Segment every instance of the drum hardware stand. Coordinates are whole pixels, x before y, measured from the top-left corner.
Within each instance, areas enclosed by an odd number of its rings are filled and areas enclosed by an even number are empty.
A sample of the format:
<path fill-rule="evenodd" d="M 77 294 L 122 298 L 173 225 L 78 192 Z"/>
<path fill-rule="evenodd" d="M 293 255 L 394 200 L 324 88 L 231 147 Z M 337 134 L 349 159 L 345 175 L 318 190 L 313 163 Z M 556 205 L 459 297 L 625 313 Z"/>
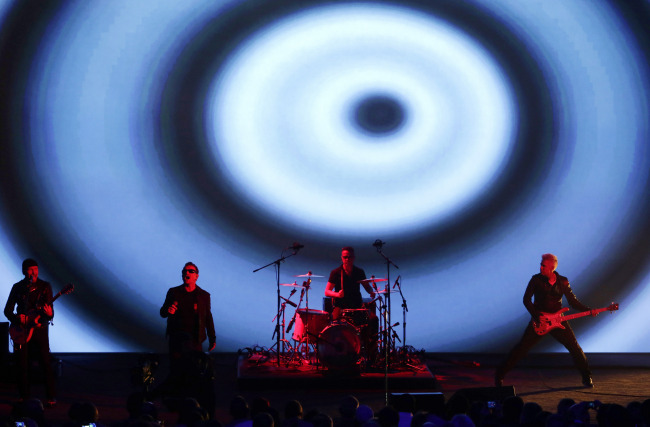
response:
<path fill-rule="evenodd" d="M 313 334 L 307 331 L 306 330 L 306 334 L 307 334 L 315 339 L 315 343 L 313 344 L 315 355 L 315 362 L 314 366 L 316 366 L 316 370 L 320 370 L 321 368 L 319 349 L 319 343 L 322 339 L 324 341 L 319 335 Z M 311 365 L 311 358 L 310 356 L 309 362 Z"/>
<path fill-rule="evenodd" d="M 311 272 L 307 272 L 309 276 L 307 280 L 303 282 L 303 287 L 305 291 L 306 314 L 306 318 L 304 324 L 305 331 L 304 329 L 303 341 L 306 336 L 306 356 L 309 364 L 311 360 L 309 344 L 309 336 L 311 335 L 309 331 L 309 324 L 311 319 L 310 317 L 308 297 L 310 288 L 311 280 Z"/>
<path fill-rule="evenodd" d="M 294 243 L 292 247 L 283 249 L 282 253 L 280 258 L 274 261 L 256 269 L 252 272 L 254 273 L 273 265 L 276 267 L 277 304 L 277 311 L 279 314 L 281 305 L 280 284 L 280 264 L 290 257 L 297 255 L 298 251 L 304 246 L 297 243 Z M 281 344 L 280 318 L 277 316 L 274 336 L 276 337 L 277 353 L 277 366 L 279 367 L 281 363 L 280 359 L 281 355 L 284 351 L 284 343 Z M 292 249 L 293 253 L 286 256 L 283 255 L 285 250 Z"/>
<path fill-rule="evenodd" d="M 286 334 L 291 330 L 295 322 L 295 320 L 299 313 L 299 310 L 306 293 L 305 282 L 303 282 L 300 298 L 293 316 L 286 330 Z M 301 354 L 302 338 L 301 336 L 301 340 L 293 340 L 297 342 L 294 345 L 292 353 L 290 359 L 289 357 L 288 366 L 291 362 L 295 362 L 296 357 L 300 358 Z M 305 328 L 307 327 L 305 324 Z"/>
<path fill-rule="evenodd" d="M 290 358 L 294 355 L 294 349 L 288 340 L 285 339 L 285 333 L 284 329 L 285 323 L 285 311 L 287 302 L 283 302 L 281 305 L 281 310 L 272 321 L 273 323 L 276 319 L 276 317 L 282 317 L 281 325 L 282 337 L 280 341 L 282 344 L 282 350 L 278 347 L 276 350 L 280 355 L 280 352 L 285 353 L 285 345 L 288 350 L 292 356 Z M 278 344 L 274 342 L 272 347 L 268 349 L 270 354 Z M 285 297 L 280 297 L 286 301 L 288 301 Z M 274 339 L 274 337 L 271 338 Z"/>

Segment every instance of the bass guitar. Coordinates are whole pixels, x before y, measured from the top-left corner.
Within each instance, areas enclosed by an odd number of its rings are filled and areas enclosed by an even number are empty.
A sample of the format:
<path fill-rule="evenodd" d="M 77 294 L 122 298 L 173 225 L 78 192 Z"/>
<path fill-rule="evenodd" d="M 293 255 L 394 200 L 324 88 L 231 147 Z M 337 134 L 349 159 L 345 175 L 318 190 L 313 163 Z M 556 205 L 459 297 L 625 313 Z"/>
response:
<path fill-rule="evenodd" d="M 27 320 L 24 325 L 12 323 L 9 328 L 9 333 L 14 346 L 20 346 L 29 342 L 33 334 L 34 328 L 43 327 L 42 318 L 42 304 L 33 309 L 29 310 L 26 314 Z M 56 299 L 63 295 L 67 295 L 73 292 L 74 288 L 74 284 L 67 284 L 62 290 L 55 295 L 49 303 L 53 304 Z"/>
<path fill-rule="evenodd" d="M 539 335 L 543 335 L 556 328 L 560 328 L 565 329 L 562 322 L 581 317 L 587 316 L 592 314 L 592 312 L 596 314 L 605 311 L 613 312 L 619 309 L 619 304 L 612 302 L 609 306 L 605 307 L 577 313 L 569 315 L 562 314 L 569 310 L 569 307 L 565 307 L 554 313 L 542 313 L 540 316 L 539 322 L 533 321 L 534 330 Z"/>

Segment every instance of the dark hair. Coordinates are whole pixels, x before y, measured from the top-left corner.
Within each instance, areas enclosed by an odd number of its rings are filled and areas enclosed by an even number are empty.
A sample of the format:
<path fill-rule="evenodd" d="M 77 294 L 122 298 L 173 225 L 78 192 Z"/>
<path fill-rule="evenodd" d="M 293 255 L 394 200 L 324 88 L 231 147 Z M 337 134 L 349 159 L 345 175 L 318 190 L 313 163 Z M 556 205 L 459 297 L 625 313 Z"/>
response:
<path fill-rule="evenodd" d="M 22 264 L 22 273 L 25 275 L 27 275 L 27 270 L 31 267 L 38 267 L 38 264 L 34 259 L 28 258 L 24 260 Z"/>
<path fill-rule="evenodd" d="M 346 246 L 342 248 L 341 252 L 346 251 L 353 255 L 355 254 L 354 248 L 350 246 Z"/>
<path fill-rule="evenodd" d="M 193 266 L 197 273 L 199 273 L 199 270 L 197 266 L 192 262 L 188 262 L 184 265 L 183 269 L 183 273 L 185 269 L 187 269 L 188 266 Z"/>

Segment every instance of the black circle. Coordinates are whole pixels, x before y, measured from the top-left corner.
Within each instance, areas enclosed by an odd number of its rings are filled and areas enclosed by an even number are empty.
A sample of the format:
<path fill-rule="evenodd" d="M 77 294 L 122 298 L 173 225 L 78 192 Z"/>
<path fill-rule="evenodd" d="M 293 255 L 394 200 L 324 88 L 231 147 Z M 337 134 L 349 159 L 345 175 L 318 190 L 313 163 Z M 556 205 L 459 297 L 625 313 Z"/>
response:
<path fill-rule="evenodd" d="M 354 123 L 363 131 L 374 136 L 384 136 L 392 134 L 401 128 L 405 121 L 405 111 L 400 102 L 388 95 L 372 95 L 360 101 L 354 108 Z"/>

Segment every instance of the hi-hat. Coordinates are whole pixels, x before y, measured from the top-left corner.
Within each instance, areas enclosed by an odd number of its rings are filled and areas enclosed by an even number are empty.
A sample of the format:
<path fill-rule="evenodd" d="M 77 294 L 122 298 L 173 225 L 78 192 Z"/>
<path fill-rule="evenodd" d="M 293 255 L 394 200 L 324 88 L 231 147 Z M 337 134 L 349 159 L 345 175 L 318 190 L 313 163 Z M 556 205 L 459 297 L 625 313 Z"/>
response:
<path fill-rule="evenodd" d="M 295 281 L 294 283 L 282 284 L 279 285 L 281 286 L 298 287 L 304 287 L 303 285 L 299 284 L 298 285 Z"/>
<path fill-rule="evenodd" d="M 394 293 L 398 291 L 393 290 L 378 290 L 380 291 L 375 291 L 375 294 L 379 294 Z"/>
<path fill-rule="evenodd" d="M 325 276 L 318 275 L 314 275 L 310 270 L 307 274 L 296 275 L 293 277 L 317 277 L 321 278 Z"/>
<path fill-rule="evenodd" d="M 358 281 L 357 283 L 362 283 L 360 284 L 367 283 L 375 283 L 387 281 L 389 279 L 383 278 L 377 278 L 371 277 L 370 279 L 366 279 Z"/>

